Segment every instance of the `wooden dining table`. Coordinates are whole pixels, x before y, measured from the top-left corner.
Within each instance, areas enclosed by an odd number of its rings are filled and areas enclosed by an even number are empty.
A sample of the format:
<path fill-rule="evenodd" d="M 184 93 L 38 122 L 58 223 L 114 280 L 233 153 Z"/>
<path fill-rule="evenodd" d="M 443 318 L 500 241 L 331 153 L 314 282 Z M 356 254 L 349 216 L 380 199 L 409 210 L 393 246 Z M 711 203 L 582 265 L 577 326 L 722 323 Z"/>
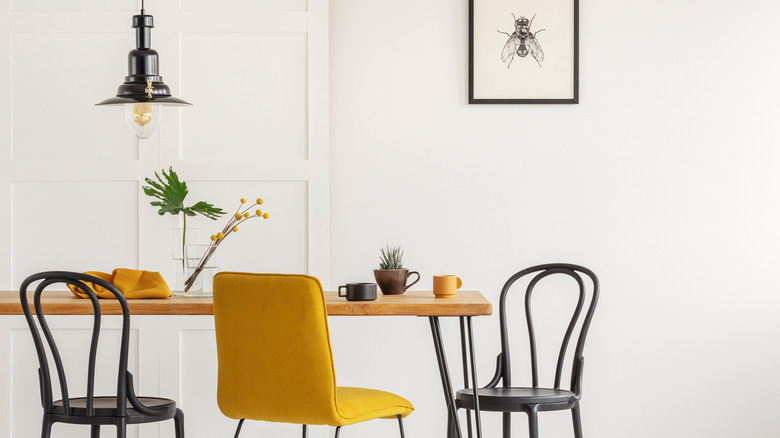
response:
<path fill-rule="evenodd" d="M 437 297 L 430 291 L 408 291 L 399 295 L 378 295 L 375 301 L 348 301 L 335 291 L 325 291 L 325 298 L 328 316 L 408 316 L 425 317 L 429 319 L 430 327 L 449 420 L 448 431 L 452 428 L 454 435 L 459 438 L 463 436 L 455 405 L 453 385 L 442 337 L 439 317 L 458 317 L 460 324 L 461 356 L 463 364 L 464 387 L 477 387 L 476 359 L 471 317 L 492 315 L 492 304 L 478 291 L 458 291 L 456 295 L 443 298 Z M 168 299 L 140 299 L 128 300 L 131 315 L 213 315 L 213 301 L 211 297 L 187 297 L 175 295 Z M 47 315 L 91 315 L 93 311 L 91 302 L 77 297 L 68 291 L 46 291 L 41 299 L 43 312 Z M 0 291 L 0 315 L 23 315 L 19 291 Z M 100 299 L 100 306 L 102 315 L 122 314 L 117 300 Z M 481 422 L 478 404 L 475 410 L 477 436 L 481 437 Z M 471 416 L 467 413 L 469 432 L 471 429 Z M 28 292 L 28 299 L 32 303 L 32 292 Z"/>

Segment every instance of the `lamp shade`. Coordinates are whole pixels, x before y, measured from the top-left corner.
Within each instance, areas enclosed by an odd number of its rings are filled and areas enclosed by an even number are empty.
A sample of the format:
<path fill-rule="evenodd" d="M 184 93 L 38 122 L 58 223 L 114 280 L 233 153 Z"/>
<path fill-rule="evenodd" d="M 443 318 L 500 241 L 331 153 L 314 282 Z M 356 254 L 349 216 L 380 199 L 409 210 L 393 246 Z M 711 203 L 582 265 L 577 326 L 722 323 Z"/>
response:
<path fill-rule="evenodd" d="M 129 126 L 139 138 L 146 138 L 151 135 L 159 120 L 159 109 L 161 105 L 177 106 L 192 105 L 184 100 L 172 96 L 169 87 L 163 82 L 163 78 L 159 74 L 159 54 L 151 48 L 151 30 L 154 26 L 152 16 L 144 13 L 143 8 L 140 15 L 134 15 L 132 25 L 136 30 L 136 49 L 131 50 L 128 55 L 128 73 L 124 82 L 118 87 L 116 96 L 107 99 L 95 105 L 134 105 L 127 111 L 128 115 L 127 121 Z"/>

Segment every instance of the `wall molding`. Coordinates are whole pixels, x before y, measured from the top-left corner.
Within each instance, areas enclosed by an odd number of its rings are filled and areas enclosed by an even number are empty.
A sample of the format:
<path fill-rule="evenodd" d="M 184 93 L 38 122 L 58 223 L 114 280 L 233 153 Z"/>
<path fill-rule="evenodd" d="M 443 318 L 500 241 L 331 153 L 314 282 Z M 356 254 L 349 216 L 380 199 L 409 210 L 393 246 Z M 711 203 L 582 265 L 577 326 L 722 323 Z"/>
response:
<path fill-rule="evenodd" d="M 306 183 L 300 211 L 306 216 L 302 239 L 306 250 L 296 253 L 308 274 L 318 276 L 324 284 L 329 284 L 329 107 L 328 0 L 311 0 L 307 11 L 281 11 L 248 9 L 197 10 L 175 2 L 157 2 L 148 12 L 155 16 L 152 46 L 161 54 L 161 74 L 178 97 L 199 96 L 193 108 L 165 108 L 159 131 L 148 140 L 128 142 L 129 131 L 123 126 L 121 109 L 93 107 L 94 103 L 111 94 L 125 75 L 124 57 L 135 42 L 130 24 L 133 2 L 106 10 L 85 10 L 77 4 L 70 11 L 59 2 L 37 2 L 32 6 L 7 0 L 0 2 L 0 59 L 5 68 L 0 68 L 0 82 L 11 85 L 0 88 L 0 99 L 11 103 L 0 108 L 0 202 L 8 213 L 0 218 L 0 275 L 0 287 L 14 289 L 26 274 L 52 267 L 22 262 L 17 256 L 20 251 L 59 250 L 68 242 L 49 237 L 38 242 L 37 248 L 19 248 L 19 233 L 29 233 L 15 208 L 30 201 L 13 197 L 16 189 L 21 196 L 46 195 L 45 187 L 52 187 L 51 195 L 64 203 L 70 194 L 62 183 L 87 182 L 100 194 L 111 195 L 105 183 L 130 182 L 137 186 L 137 197 L 121 200 L 128 208 L 115 214 L 135 215 L 136 230 L 118 231 L 118 246 L 135 245 L 135 249 L 124 254 L 136 254 L 135 267 L 163 271 L 169 269 L 169 244 L 146 236 L 169 236 L 171 223 L 149 212 L 148 199 L 140 190 L 144 178 L 172 165 L 187 182 L 217 182 L 239 194 L 242 187 L 262 187 L 268 183 Z M 261 155 L 264 145 L 275 145 L 280 141 L 259 130 L 254 138 L 233 139 L 230 128 L 213 127 L 212 134 L 229 138 L 224 144 L 203 143 L 198 150 L 212 148 L 219 157 L 213 160 L 183 154 L 198 138 L 182 143 L 184 129 L 191 129 L 196 112 L 211 109 L 209 85 L 186 80 L 200 60 L 189 59 L 183 64 L 182 36 L 243 32 L 264 36 L 282 33 L 305 33 L 303 66 L 305 104 L 305 155 L 297 159 Z M 63 39 L 79 42 L 74 51 L 94 56 L 72 57 L 73 65 L 57 65 L 55 70 L 69 86 L 66 95 L 78 97 L 66 105 L 57 101 L 59 89 L 53 84 L 41 84 L 40 96 L 22 88 L 19 83 L 32 80 L 28 74 L 50 65 L 45 49 L 37 59 L 19 50 Z M 273 95 L 246 94 L 250 84 L 232 83 L 230 75 L 222 75 L 214 83 L 229 83 L 234 104 L 229 110 L 241 114 L 255 110 L 258 101 L 267 106 L 282 108 L 290 104 Z M 224 56 L 242 56 L 241 61 L 263 82 L 262 72 L 275 66 L 274 60 L 245 54 L 233 55 L 227 47 Z M 61 210 L 52 216 L 49 224 L 63 233 L 75 232 L 75 220 Z M 88 206 L 92 211 L 113 210 L 100 199 L 84 199 L 74 195 L 71 204 Z M 78 251 L 96 252 L 98 248 L 76 249 L 75 259 L 88 270 L 93 256 Z M 257 143 L 261 150 L 248 159 L 239 152 Z M 51 184 L 35 189 L 18 191 L 26 182 Z M 96 96 L 96 78 L 107 84 L 103 94 Z M 52 120 L 49 112 L 62 108 L 63 120 Z M 29 214 L 45 214 L 47 202 L 42 198 L 40 211 Z M 110 246 L 102 258 L 111 258 L 115 248 Z M 264 247 L 266 251 L 284 251 L 288 248 Z M 39 101 L 40 114 L 29 114 Z M 116 145 L 126 148 L 117 159 Z M 15 149 L 41 146 L 39 151 Z M 252 90 L 260 93 L 272 84 Z M 218 205 L 229 212 L 233 205 Z M 86 218 L 84 227 L 89 228 L 91 218 Z M 190 84 L 189 89 L 179 90 L 184 83 Z M 283 126 L 274 132 L 290 132 Z M 206 51 L 203 62 L 211 62 Z M 111 43 L 103 41 L 111 34 Z M 52 40 L 51 34 L 63 35 Z M 20 113 L 26 117 L 14 120 Z M 268 269 L 284 270 L 283 266 Z"/>

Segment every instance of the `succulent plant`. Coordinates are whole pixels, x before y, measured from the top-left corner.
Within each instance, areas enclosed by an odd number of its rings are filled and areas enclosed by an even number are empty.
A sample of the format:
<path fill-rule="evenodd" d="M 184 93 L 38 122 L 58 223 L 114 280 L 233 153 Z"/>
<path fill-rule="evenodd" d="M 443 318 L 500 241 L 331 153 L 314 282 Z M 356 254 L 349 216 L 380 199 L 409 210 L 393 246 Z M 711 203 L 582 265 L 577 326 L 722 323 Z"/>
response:
<path fill-rule="evenodd" d="M 396 247 L 391 247 L 387 244 L 385 248 L 380 248 L 380 264 L 379 269 L 386 270 L 403 269 L 403 251 L 400 246 Z"/>

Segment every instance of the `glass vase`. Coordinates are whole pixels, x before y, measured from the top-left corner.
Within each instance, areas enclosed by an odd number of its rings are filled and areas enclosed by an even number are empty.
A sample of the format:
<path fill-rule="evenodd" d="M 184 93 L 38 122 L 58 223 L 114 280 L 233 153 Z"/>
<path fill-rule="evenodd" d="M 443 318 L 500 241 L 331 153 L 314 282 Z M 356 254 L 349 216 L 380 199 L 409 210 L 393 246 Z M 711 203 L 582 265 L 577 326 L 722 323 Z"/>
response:
<path fill-rule="evenodd" d="M 187 263 L 185 256 L 186 245 L 193 244 L 197 244 L 200 240 L 200 228 L 174 228 L 172 231 L 172 258 L 174 266 L 175 278 L 174 276 L 173 295 L 184 295 L 184 282 L 187 277 L 186 273 Z"/>
<path fill-rule="evenodd" d="M 207 244 L 187 244 L 185 248 L 186 259 L 185 276 L 185 282 L 193 275 L 195 275 L 194 280 L 191 287 L 186 291 L 184 295 L 190 297 L 208 297 L 213 295 L 213 281 L 214 277 L 219 271 L 219 261 L 216 252 L 211 252 L 204 264 L 204 256 L 206 256 L 211 245 Z"/>

